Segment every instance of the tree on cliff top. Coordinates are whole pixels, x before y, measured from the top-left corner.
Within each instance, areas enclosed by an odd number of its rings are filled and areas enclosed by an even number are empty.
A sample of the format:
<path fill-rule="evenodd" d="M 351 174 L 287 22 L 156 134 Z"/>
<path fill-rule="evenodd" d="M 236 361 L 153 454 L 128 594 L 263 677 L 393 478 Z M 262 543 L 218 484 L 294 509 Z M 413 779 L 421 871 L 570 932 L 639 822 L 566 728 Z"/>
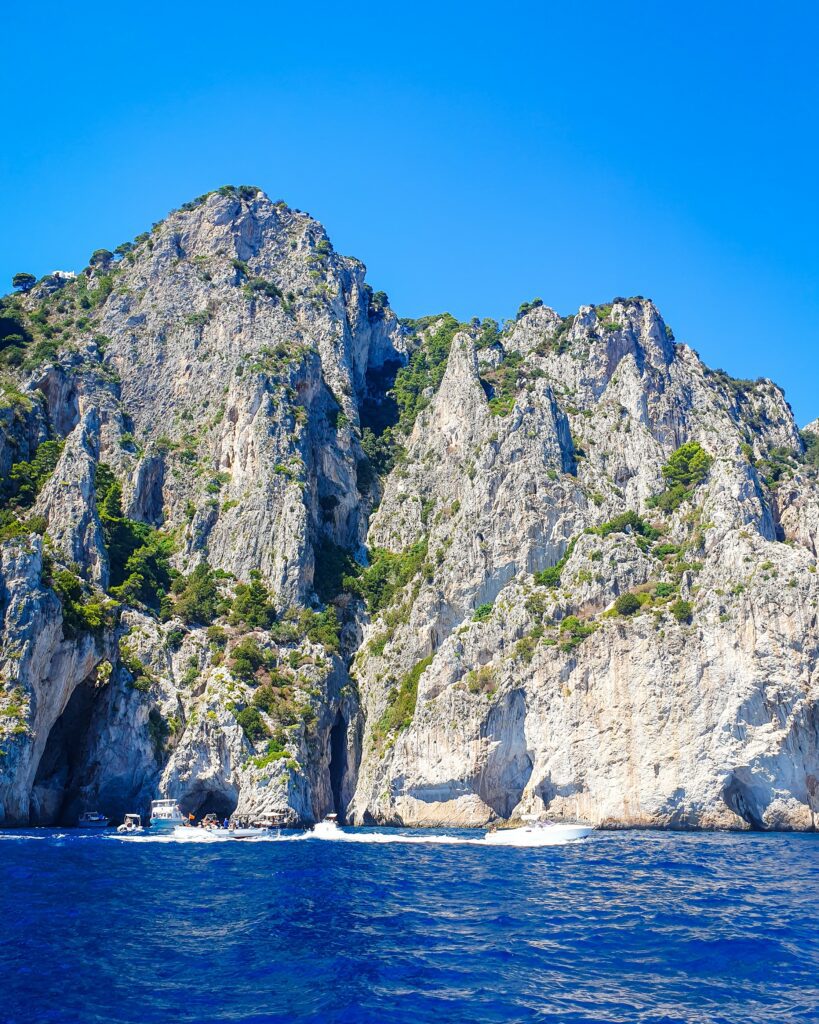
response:
<path fill-rule="evenodd" d="M 36 278 L 33 274 L 21 272 L 14 275 L 12 279 L 12 287 L 26 293 L 33 287 L 36 282 Z"/>

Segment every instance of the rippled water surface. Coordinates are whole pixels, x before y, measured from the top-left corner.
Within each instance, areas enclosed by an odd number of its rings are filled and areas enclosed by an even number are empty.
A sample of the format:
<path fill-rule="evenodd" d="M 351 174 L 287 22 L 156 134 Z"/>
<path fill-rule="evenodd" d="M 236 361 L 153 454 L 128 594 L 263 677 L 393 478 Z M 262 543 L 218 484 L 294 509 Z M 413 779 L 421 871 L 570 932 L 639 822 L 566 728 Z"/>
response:
<path fill-rule="evenodd" d="M 183 843 L 44 831 L 0 834 L 0 1020 L 12 1022 L 414 1022 L 731 1022 L 819 1021 L 819 836 L 632 833 L 597 834 L 581 843 L 540 849 L 484 848 L 471 843 L 286 841 Z"/>

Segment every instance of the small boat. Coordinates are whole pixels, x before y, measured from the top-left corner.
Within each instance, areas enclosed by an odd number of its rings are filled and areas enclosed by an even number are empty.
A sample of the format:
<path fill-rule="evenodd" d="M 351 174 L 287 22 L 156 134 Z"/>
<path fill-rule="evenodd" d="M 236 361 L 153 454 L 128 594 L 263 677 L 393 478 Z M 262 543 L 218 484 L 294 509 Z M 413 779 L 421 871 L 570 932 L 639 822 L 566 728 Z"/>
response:
<path fill-rule="evenodd" d="M 343 835 L 338 825 L 336 814 L 328 814 L 322 821 L 315 824 L 312 829 L 306 834 L 308 838 L 331 839 L 336 839 Z"/>
<path fill-rule="evenodd" d="M 117 827 L 118 834 L 131 834 L 144 831 L 141 820 L 141 815 L 134 813 L 129 813 L 125 815 L 124 822 Z"/>
<path fill-rule="evenodd" d="M 485 835 L 484 840 L 487 844 L 509 846 L 541 846 L 560 845 L 585 838 L 594 831 L 594 826 L 578 823 L 556 823 L 540 820 L 534 817 L 523 818 L 528 823 L 521 827 L 491 831 Z"/>
<path fill-rule="evenodd" d="M 215 815 L 211 814 L 205 816 L 198 825 L 186 824 L 176 826 L 173 830 L 173 838 L 185 842 L 203 842 L 222 841 L 232 839 L 249 839 L 271 834 L 270 830 L 264 827 L 232 825 L 226 828 L 221 825 Z"/>
<path fill-rule="evenodd" d="M 237 839 L 247 839 L 262 836 L 269 835 L 270 831 L 268 828 L 256 826 L 249 826 L 247 827 L 232 827 L 225 831 L 230 838 Z"/>
<path fill-rule="evenodd" d="M 109 821 L 108 817 L 96 811 L 86 811 L 81 814 L 78 820 L 77 827 L 87 829 L 91 828 L 102 829 L 109 827 Z"/>
<path fill-rule="evenodd" d="M 152 801 L 151 807 L 150 826 L 154 829 L 161 831 L 169 831 L 184 823 L 184 819 L 178 804 L 174 799 L 165 798 Z"/>
<path fill-rule="evenodd" d="M 226 830 L 211 828 L 207 828 L 191 825 L 176 825 L 173 829 L 171 834 L 174 840 L 186 842 L 217 842 L 228 838 Z"/>

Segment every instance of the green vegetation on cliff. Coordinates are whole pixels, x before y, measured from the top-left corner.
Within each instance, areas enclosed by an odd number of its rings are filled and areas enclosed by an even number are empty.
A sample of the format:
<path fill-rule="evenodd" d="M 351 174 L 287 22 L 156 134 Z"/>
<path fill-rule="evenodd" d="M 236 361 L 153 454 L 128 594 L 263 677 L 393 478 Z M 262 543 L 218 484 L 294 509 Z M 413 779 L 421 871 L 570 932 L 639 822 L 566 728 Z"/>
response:
<path fill-rule="evenodd" d="M 433 659 L 431 655 L 416 664 L 389 693 L 385 709 L 374 729 L 374 736 L 377 743 L 381 743 L 391 732 L 396 732 L 408 728 L 412 721 L 417 703 L 418 685 L 421 676 Z"/>
<path fill-rule="evenodd" d="M 110 590 L 113 597 L 126 604 L 141 604 L 158 614 L 163 598 L 169 589 L 172 577 L 169 559 L 173 551 L 173 544 L 170 538 L 147 525 L 124 516 L 122 508 L 122 488 L 107 465 L 102 463 L 97 466 L 96 481 L 97 504 L 110 566 Z"/>
<path fill-rule="evenodd" d="M 662 468 L 662 474 L 666 484 L 664 491 L 650 500 L 649 504 L 666 512 L 673 512 L 685 501 L 691 498 L 696 487 L 704 481 L 713 462 L 713 458 L 702 446 L 699 442 L 693 441 L 684 444 L 673 453 Z"/>
<path fill-rule="evenodd" d="M 450 313 L 416 320 L 401 321 L 420 339 L 419 347 L 412 353 L 407 364 L 398 371 L 393 388 L 393 393 L 399 409 L 399 429 L 406 434 L 410 432 L 419 412 L 429 404 L 429 399 L 424 393 L 428 389 L 437 390 L 443 378 L 453 338 L 462 325 Z"/>

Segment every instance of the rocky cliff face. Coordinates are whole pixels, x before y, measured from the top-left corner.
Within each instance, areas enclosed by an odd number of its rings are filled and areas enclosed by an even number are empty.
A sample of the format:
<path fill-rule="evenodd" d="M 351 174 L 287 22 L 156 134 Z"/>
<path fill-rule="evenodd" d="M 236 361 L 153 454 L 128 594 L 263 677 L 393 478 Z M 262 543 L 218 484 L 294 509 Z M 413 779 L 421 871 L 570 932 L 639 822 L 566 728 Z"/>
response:
<path fill-rule="evenodd" d="M 87 806 L 122 815 L 167 792 L 189 809 L 305 823 L 335 809 L 351 821 L 476 824 L 536 811 L 615 825 L 810 829 L 819 805 L 816 554 L 819 537 L 818 435 L 813 425 L 800 434 L 781 392 L 771 381 L 735 381 L 676 342 L 650 300 L 622 299 L 563 318 L 536 301 L 504 327 L 443 317 L 400 323 L 355 260 L 336 255 L 320 224 L 251 188 L 224 188 L 186 206 L 116 253 L 98 252 L 78 279 L 45 279 L 0 309 L 0 415 L 2 648 L 0 652 L 0 802 L 3 823 L 72 821 Z"/>

